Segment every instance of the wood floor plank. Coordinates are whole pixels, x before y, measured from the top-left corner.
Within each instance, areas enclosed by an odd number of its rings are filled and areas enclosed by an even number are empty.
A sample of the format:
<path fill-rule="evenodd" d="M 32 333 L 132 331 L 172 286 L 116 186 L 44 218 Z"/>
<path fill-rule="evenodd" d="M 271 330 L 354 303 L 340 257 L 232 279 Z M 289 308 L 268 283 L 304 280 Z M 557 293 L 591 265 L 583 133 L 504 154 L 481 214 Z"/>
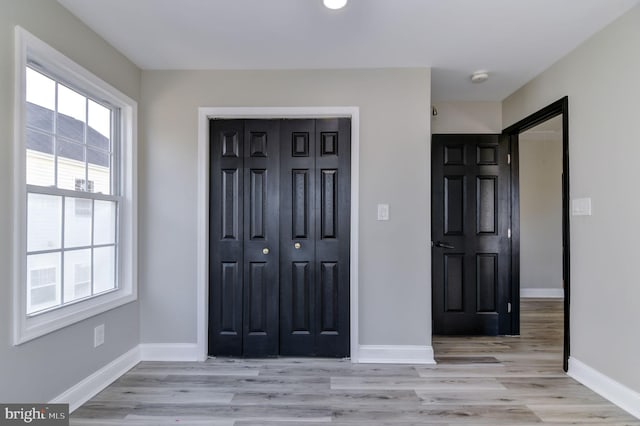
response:
<path fill-rule="evenodd" d="M 522 365 L 490 364 L 475 364 L 473 365 L 439 365 L 435 367 L 418 367 L 417 369 L 419 376 L 424 378 L 435 377 L 465 377 L 469 378 L 486 377 L 530 377 L 534 378 L 539 377 L 565 377 L 564 371 L 557 366 L 526 366 Z"/>
<path fill-rule="evenodd" d="M 331 389 L 336 390 L 436 390 L 461 390 L 470 389 L 478 391 L 502 389 L 506 389 L 494 378 L 450 378 L 446 377 L 438 378 L 400 378 L 396 377 L 390 378 L 368 377 L 331 377 Z"/>
<path fill-rule="evenodd" d="M 244 405 L 224 404 L 220 405 L 202 404 L 172 404 L 139 403 L 132 406 L 125 403 L 114 404 L 90 403 L 79 409 L 80 413 L 74 413 L 74 417 L 91 419 L 104 418 L 111 420 L 134 420 L 141 417 L 148 418 L 165 418 L 169 417 L 219 421 L 224 420 L 257 420 L 268 419 L 272 421 L 308 421 L 323 422 L 330 421 L 332 417 L 331 408 L 304 406 L 252 405 Z"/>
<path fill-rule="evenodd" d="M 215 420 L 204 418 L 192 418 L 174 417 L 170 416 L 166 417 L 149 417 L 145 416 L 114 420 L 102 419 L 80 419 L 72 417 L 70 420 L 70 426 L 163 426 L 174 425 L 187 426 L 233 426 L 237 423 L 233 420 Z"/>
<path fill-rule="evenodd" d="M 569 404 L 599 405 L 607 402 L 603 398 L 592 392 L 586 392 L 582 395 L 568 394 L 562 390 L 549 390 L 545 392 L 515 392 L 512 390 L 501 390 L 497 391 L 485 391 L 481 392 L 469 391 L 444 392 L 442 391 L 416 391 L 417 396 L 422 400 L 423 405 L 528 405 L 554 405 L 561 406 Z"/>
<path fill-rule="evenodd" d="M 532 404 L 527 406 L 544 421 L 553 422 L 571 421 L 583 424 L 606 424 L 610 422 L 624 422 L 628 424 L 640 424 L 640 421 L 629 414 L 610 404 L 576 404 L 557 406 L 559 405 L 540 405 Z"/>
<path fill-rule="evenodd" d="M 330 377 L 324 377 L 268 376 L 270 377 L 220 376 L 174 375 L 164 377 L 156 375 L 126 375 L 114 383 L 114 387 L 157 387 L 174 387 L 178 385 L 187 386 L 194 388 L 213 388 L 221 392 L 236 392 L 248 390 L 272 392 L 281 390 L 285 388 L 295 391 L 302 391 L 311 389 L 324 390 L 329 389 Z"/>
<path fill-rule="evenodd" d="M 343 391 L 330 391 L 320 395 L 317 393 L 302 393 L 282 392 L 272 393 L 244 392 L 236 394 L 231 402 L 236 405 L 250 404 L 289 405 L 319 406 L 328 407 L 344 407 L 365 405 L 376 406 L 382 404 L 392 405 L 397 408 L 408 407 L 415 407 L 421 401 L 415 391 L 411 390 L 396 390 L 392 391 L 387 390 L 383 391 L 369 391 L 365 392 Z"/>
<path fill-rule="evenodd" d="M 218 376 L 222 375 L 227 376 L 257 376 L 260 371 L 259 367 L 219 365 L 211 361 L 203 363 L 193 362 L 174 363 L 158 362 L 143 362 L 128 372 L 129 375 L 160 375 L 164 376 L 171 375 L 207 375 Z"/>
<path fill-rule="evenodd" d="M 260 376 L 276 376 L 289 375 L 301 377 L 308 376 L 323 376 L 327 377 L 332 376 L 363 376 L 370 377 L 374 376 L 387 377 L 391 376 L 396 377 L 418 377 L 418 373 L 414 366 L 398 365 L 364 364 L 340 363 L 323 363 L 317 366 L 315 361 L 310 365 L 281 365 L 277 364 L 273 365 L 266 365 L 260 369 Z"/>
<path fill-rule="evenodd" d="M 460 405 L 456 406 L 424 407 L 411 410 L 403 410 L 401 414 L 382 407 L 373 408 L 366 410 L 360 407 L 356 409 L 336 410 L 334 414 L 338 421 L 350 422 L 364 424 L 391 423 L 401 415 L 402 421 L 414 421 L 444 422 L 452 424 L 478 425 L 482 424 L 499 425 L 505 424 L 512 425 L 528 422 L 541 422 L 540 418 L 535 415 L 530 409 L 522 405 L 498 406 L 469 406 Z"/>
<path fill-rule="evenodd" d="M 104 402 L 135 401 L 139 403 L 182 403 L 187 404 L 192 403 L 201 404 L 208 403 L 215 404 L 230 403 L 234 396 L 234 393 L 228 392 L 220 392 L 216 389 L 200 388 L 194 388 L 187 386 L 163 387 L 121 387 L 110 387 L 105 390 L 94 397 L 91 401 L 98 402 Z"/>
<path fill-rule="evenodd" d="M 453 426 L 449 423 L 437 422 L 432 422 L 427 420 L 423 420 L 418 422 L 406 422 L 401 420 L 386 422 L 379 422 L 379 421 L 369 426 L 449 426 Z M 285 426 L 290 426 L 290 424 L 279 422 L 273 422 L 266 420 L 260 421 L 237 421 L 234 426 L 274 426 L 278 425 Z M 356 422 L 350 422 L 348 421 L 344 422 L 333 419 L 330 423 L 303 422 L 303 426 L 347 426 L 362 425 L 362 423 Z"/>

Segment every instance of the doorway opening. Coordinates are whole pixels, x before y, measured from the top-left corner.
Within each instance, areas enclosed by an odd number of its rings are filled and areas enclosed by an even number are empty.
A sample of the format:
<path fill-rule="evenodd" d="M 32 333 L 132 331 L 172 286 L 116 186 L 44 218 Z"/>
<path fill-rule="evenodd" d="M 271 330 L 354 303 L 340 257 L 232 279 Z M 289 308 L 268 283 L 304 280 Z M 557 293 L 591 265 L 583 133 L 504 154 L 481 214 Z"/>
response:
<path fill-rule="evenodd" d="M 570 314 L 570 252 L 569 223 L 570 219 L 569 162 L 568 103 L 568 98 L 564 97 L 507 128 L 502 133 L 508 136 L 512 158 L 512 189 L 511 202 L 513 235 L 512 236 L 511 265 L 512 274 L 511 285 L 511 297 L 513 301 L 512 329 L 514 334 L 520 334 L 521 294 L 541 294 L 562 296 L 563 338 L 563 369 L 567 371 L 570 352 Z M 557 256 L 553 263 L 553 274 L 557 276 L 559 266 L 561 270 L 561 285 L 552 285 L 543 290 L 532 290 L 530 283 L 520 280 L 530 280 L 535 269 L 531 258 L 523 259 L 537 244 L 531 240 L 522 242 L 523 230 L 525 239 L 535 231 L 530 228 L 530 223 L 522 224 L 531 212 L 521 212 L 521 207 L 529 208 L 527 205 L 530 199 L 522 200 L 522 191 L 527 189 L 520 176 L 522 155 L 521 148 L 527 152 L 536 151 L 537 147 L 528 141 L 536 133 L 544 139 L 556 140 L 548 144 L 557 150 L 559 144 L 561 150 L 561 176 L 544 197 L 558 200 L 557 185 L 561 185 L 560 196 L 561 220 L 561 267 L 557 264 Z M 557 233 L 546 239 L 545 244 L 558 245 Z M 557 205 L 548 217 L 557 226 Z M 531 168 L 528 159 L 524 169 Z M 560 169 L 557 164 L 553 169 Z M 552 252 L 554 247 L 548 247 Z M 525 197 L 530 197 L 530 193 Z"/>
<path fill-rule="evenodd" d="M 565 97 L 505 129 L 501 135 L 432 135 L 432 251 L 433 325 L 434 335 L 521 335 L 521 249 L 522 237 L 528 238 L 524 243 L 525 254 L 531 251 L 531 224 L 527 218 L 528 211 L 521 217 L 520 139 L 526 140 L 535 128 L 549 122 L 537 132 L 557 132 L 556 176 L 547 176 L 552 181 L 554 205 L 552 218 L 556 230 L 551 241 L 533 241 L 533 245 L 552 245 L 556 255 L 551 279 L 553 288 L 528 289 L 529 294 L 552 294 L 563 297 L 563 302 L 547 307 L 561 317 L 562 334 L 558 342 L 558 352 L 563 352 L 563 369 L 567 372 L 570 349 L 569 331 L 570 281 L 568 99 Z M 525 276 L 531 272 L 532 259 L 526 258 L 524 265 Z M 532 312 L 527 301 L 526 318 Z M 524 172 L 529 173 L 530 165 L 526 162 Z M 440 338 L 433 345 L 443 342 Z M 522 220 L 528 221 L 522 228 Z M 525 288 L 532 286 L 526 281 Z"/>

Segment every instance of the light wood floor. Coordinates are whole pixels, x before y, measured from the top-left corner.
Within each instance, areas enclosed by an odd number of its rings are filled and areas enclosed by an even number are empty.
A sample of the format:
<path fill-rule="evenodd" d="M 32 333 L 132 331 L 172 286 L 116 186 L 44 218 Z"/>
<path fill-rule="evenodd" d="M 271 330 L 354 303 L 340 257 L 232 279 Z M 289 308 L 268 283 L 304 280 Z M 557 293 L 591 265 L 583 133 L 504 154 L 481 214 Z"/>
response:
<path fill-rule="evenodd" d="M 434 338 L 433 343 L 438 364 L 434 366 L 352 364 L 343 360 L 285 358 L 267 360 L 217 359 L 202 363 L 175 363 L 143 362 L 76 411 L 71 418 L 71 425 L 210 425 L 214 426 L 289 425 L 488 425 L 580 424 L 599 425 L 640 425 L 640 420 L 636 419 L 565 375 L 562 370 L 562 301 L 528 300 L 522 304 L 521 337 Z"/>

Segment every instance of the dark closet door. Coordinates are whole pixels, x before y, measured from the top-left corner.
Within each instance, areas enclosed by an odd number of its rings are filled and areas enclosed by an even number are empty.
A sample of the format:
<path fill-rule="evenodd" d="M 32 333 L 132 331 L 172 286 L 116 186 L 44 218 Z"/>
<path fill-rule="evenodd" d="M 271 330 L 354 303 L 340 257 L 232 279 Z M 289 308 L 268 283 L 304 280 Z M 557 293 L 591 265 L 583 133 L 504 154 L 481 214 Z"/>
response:
<path fill-rule="evenodd" d="M 349 119 L 323 119 L 319 120 L 284 120 L 281 129 L 282 141 L 280 153 L 281 163 L 281 238 L 280 351 L 280 355 L 343 357 L 349 355 L 349 299 L 350 195 L 351 128 Z"/>
<path fill-rule="evenodd" d="M 213 355 L 258 356 L 290 355 L 343 357 L 349 355 L 350 174 L 350 121 L 346 119 L 323 119 L 319 120 L 212 120 L 210 126 L 211 135 L 210 266 L 210 304 L 209 353 Z"/>
<path fill-rule="evenodd" d="M 243 204 L 244 184 L 244 123 L 240 120 L 211 120 L 210 125 L 210 208 L 210 241 L 209 268 L 210 278 L 209 301 L 209 353 L 213 355 L 242 355 L 243 327 L 243 310 L 244 228 L 243 224 L 244 212 Z"/>
<path fill-rule="evenodd" d="M 245 151 L 244 172 L 245 176 L 244 195 L 244 227 L 245 231 L 244 246 L 244 331 L 243 356 L 276 356 L 278 352 L 278 318 L 279 239 L 279 165 L 278 152 L 280 136 L 278 120 L 245 120 Z"/>
<path fill-rule="evenodd" d="M 510 252 L 509 237 L 510 215 L 509 205 L 510 177 L 507 140 L 498 135 L 432 135 L 432 214 L 433 334 L 456 335 L 493 335 L 509 333 L 509 284 Z"/>
<path fill-rule="evenodd" d="M 278 205 L 279 181 L 278 158 L 279 124 L 277 120 L 212 120 L 210 124 L 211 195 L 210 224 L 210 309 L 209 352 L 215 355 L 276 356 L 278 351 L 278 298 L 279 236 Z"/>
<path fill-rule="evenodd" d="M 280 328 L 280 352 L 287 355 L 300 356 L 313 354 L 316 348 L 315 339 L 318 329 L 316 318 L 319 312 L 316 303 L 316 211 L 315 204 L 316 180 L 315 153 L 316 147 L 315 120 L 288 120 L 282 123 L 281 133 L 283 138 L 280 151 L 281 165 L 281 188 L 283 195 L 281 199 L 281 250 L 280 269 L 281 273 Z"/>
<path fill-rule="evenodd" d="M 350 198 L 351 182 L 350 178 L 351 150 L 351 123 L 348 118 L 316 120 L 316 181 L 315 202 L 317 218 L 315 222 L 316 234 L 316 291 L 317 321 L 316 347 L 315 356 L 345 357 L 350 355 L 350 351 L 350 216 L 351 209 Z"/>

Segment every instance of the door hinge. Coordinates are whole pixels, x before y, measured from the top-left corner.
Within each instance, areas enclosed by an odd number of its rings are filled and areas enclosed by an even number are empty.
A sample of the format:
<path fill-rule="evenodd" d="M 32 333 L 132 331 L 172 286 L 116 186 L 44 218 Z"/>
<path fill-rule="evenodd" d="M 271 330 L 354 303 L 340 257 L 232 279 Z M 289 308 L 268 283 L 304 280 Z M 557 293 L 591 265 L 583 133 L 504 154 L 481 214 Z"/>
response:
<path fill-rule="evenodd" d="M 507 313 L 511 313 L 512 309 L 511 304 L 511 302 L 508 302 L 507 311 Z"/>
<path fill-rule="evenodd" d="M 508 154 L 507 156 L 507 160 L 508 164 L 511 164 L 511 154 Z"/>
<path fill-rule="evenodd" d="M 511 239 L 512 237 L 512 232 L 510 227 L 508 230 L 508 238 Z"/>

